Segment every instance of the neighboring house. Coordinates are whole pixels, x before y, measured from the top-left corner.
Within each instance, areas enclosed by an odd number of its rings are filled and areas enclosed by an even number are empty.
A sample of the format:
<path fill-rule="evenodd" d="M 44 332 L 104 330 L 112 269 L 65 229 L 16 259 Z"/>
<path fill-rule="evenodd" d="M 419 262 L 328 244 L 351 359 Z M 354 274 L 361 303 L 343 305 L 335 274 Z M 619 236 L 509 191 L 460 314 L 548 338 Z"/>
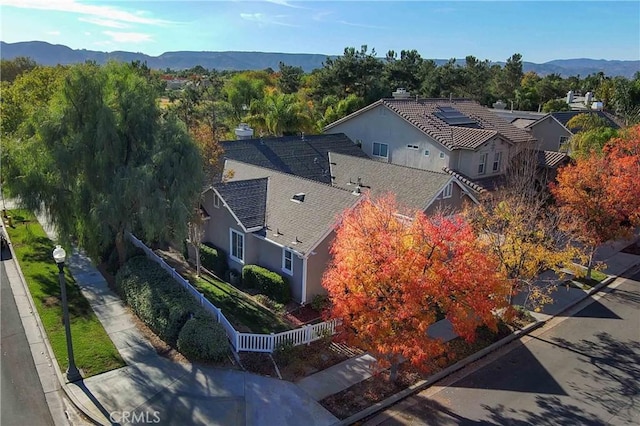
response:
<path fill-rule="evenodd" d="M 489 110 L 503 119 L 514 126 L 522 129 L 526 129 L 529 125 L 535 122 L 541 118 L 546 115 L 546 113 L 527 111 L 511 110 L 501 109 L 495 108 Z"/>
<path fill-rule="evenodd" d="M 509 160 L 519 151 L 535 144 L 534 138 L 526 131 L 510 124 L 473 100 L 461 99 L 429 99 L 409 98 L 405 92 L 394 92 L 394 98 L 380 100 L 325 127 L 324 133 L 344 133 L 352 140 L 361 143 L 363 151 L 379 161 L 439 172 L 446 167 L 461 173 L 473 180 L 502 175 Z"/>
<path fill-rule="evenodd" d="M 329 164 L 328 153 L 332 152 L 346 154 L 358 157 L 369 158 L 366 154 L 344 134 L 338 133 L 336 134 L 310 135 L 270 138 L 261 138 L 227 141 L 221 143 L 223 150 L 222 160 L 229 159 L 271 169 L 330 184 Z"/>
<path fill-rule="evenodd" d="M 390 193 L 394 195 L 399 205 L 414 211 L 422 211 L 428 214 L 435 213 L 439 210 L 445 213 L 452 213 L 461 209 L 466 202 L 478 203 L 470 188 L 454 177 L 444 172 L 436 172 L 402 166 L 389 163 L 381 163 L 377 161 L 331 152 L 329 156 L 332 180 L 334 186 L 357 192 L 369 192 L 372 197 L 377 197 Z"/>
<path fill-rule="evenodd" d="M 230 268 L 240 271 L 245 264 L 256 264 L 287 277 L 290 284 L 293 300 L 302 303 L 310 302 L 314 294 L 324 294 L 321 279 L 330 257 L 329 246 L 334 237 L 334 228 L 341 213 L 348 208 L 355 206 L 361 197 L 349 191 L 311 180 L 285 173 L 228 159 L 225 163 L 225 171 L 233 170 L 232 178 L 223 183 L 216 183 L 203 193 L 203 206 L 211 218 L 206 223 L 204 240 L 227 251 Z"/>
<path fill-rule="evenodd" d="M 547 114 L 528 126 L 528 129 L 538 142 L 538 149 L 549 151 L 560 151 L 568 141 L 579 129 L 570 129 L 568 123 L 572 118 L 580 114 L 594 114 L 603 119 L 609 127 L 616 128 L 620 128 L 607 114 L 601 111 L 566 111 L 562 112 L 555 112 Z"/>

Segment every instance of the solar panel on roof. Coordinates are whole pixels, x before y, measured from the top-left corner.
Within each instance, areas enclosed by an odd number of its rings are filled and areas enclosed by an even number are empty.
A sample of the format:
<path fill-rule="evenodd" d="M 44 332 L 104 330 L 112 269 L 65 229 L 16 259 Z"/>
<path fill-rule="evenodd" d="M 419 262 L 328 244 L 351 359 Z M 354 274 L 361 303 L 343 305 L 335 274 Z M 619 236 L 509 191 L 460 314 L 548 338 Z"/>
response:
<path fill-rule="evenodd" d="M 438 111 L 435 112 L 434 115 L 445 122 L 449 125 L 477 128 L 479 127 L 478 123 L 473 119 L 463 114 L 454 108 L 452 107 L 442 106 L 437 108 Z"/>

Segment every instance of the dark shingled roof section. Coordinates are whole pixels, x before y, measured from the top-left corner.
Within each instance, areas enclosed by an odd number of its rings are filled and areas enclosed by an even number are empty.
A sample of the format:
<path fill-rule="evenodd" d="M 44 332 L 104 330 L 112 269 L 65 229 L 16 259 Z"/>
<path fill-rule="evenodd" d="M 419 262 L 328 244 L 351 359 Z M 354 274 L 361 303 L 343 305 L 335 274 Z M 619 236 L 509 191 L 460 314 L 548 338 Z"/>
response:
<path fill-rule="evenodd" d="M 510 142 L 516 144 L 530 142 L 536 140 L 528 132 L 512 125 L 507 121 L 471 99 L 411 99 L 382 99 L 325 127 L 327 130 L 356 116 L 363 112 L 382 105 L 388 108 L 429 136 L 451 150 L 460 149 L 475 149 L 488 139 L 498 134 Z M 450 125 L 435 115 L 441 107 L 448 107 L 453 108 L 476 122 L 480 128 L 475 129 L 470 127 Z"/>
<path fill-rule="evenodd" d="M 331 183 L 329 168 L 328 151 L 336 152 L 365 158 L 369 157 L 343 133 L 333 134 L 312 135 L 298 136 L 227 141 L 221 143 L 224 150 L 224 158 L 275 170 L 329 184 Z"/>
<path fill-rule="evenodd" d="M 561 112 L 553 112 L 549 114 L 560 122 L 564 126 L 568 128 L 567 123 L 574 117 L 581 114 L 594 114 L 601 118 L 605 121 L 607 126 L 617 129 L 619 128 L 618 124 L 609 118 L 604 112 L 600 111 L 565 111 Z M 574 133 L 581 129 L 569 129 Z"/>
<path fill-rule="evenodd" d="M 309 252 L 332 228 L 343 211 L 355 205 L 360 197 L 352 194 L 348 191 L 315 181 L 265 168 L 255 166 L 228 159 L 225 163 L 225 171 L 233 170 L 233 176 L 230 183 L 263 178 L 268 178 L 266 210 L 266 228 L 256 233 L 270 240 L 304 254 Z M 305 193 L 304 202 L 295 202 L 290 200 L 297 193 Z"/>
<path fill-rule="evenodd" d="M 268 178 L 258 178 L 252 179 L 215 184 L 214 187 L 217 190 L 224 201 L 234 213 L 246 229 L 261 227 L 265 226 Z"/>
<path fill-rule="evenodd" d="M 404 166 L 330 152 L 331 170 L 335 186 L 352 191 L 356 190 L 358 179 L 360 177 L 362 187 L 361 192 L 370 191 L 371 197 L 377 197 L 390 192 L 394 194 L 399 204 L 413 210 L 422 210 L 428 207 L 427 203 L 433 200 L 443 190 L 445 185 L 451 180 L 451 176 L 445 173 L 412 168 Z"/>

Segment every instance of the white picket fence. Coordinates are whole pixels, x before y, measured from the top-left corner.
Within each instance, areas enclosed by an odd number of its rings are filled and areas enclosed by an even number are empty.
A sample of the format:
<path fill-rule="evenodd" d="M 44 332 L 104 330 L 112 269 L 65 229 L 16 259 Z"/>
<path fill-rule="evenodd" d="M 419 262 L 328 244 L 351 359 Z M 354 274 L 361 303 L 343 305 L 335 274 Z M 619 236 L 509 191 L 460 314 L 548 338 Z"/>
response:
<path fill-rule="evenodd" d="M 263 352 L 270 353 L 279 347 L 285 345 L 297 346 L 310 343 L 323 337 L 334 334 L 337 322 L 333 320 L 317 324 L 304 326 L 300 328 L 279 333 L 265 334 L 242 333 L 237 331 L 218 308 L 208 300 L 184 278 L 131 233 L 127 236 L 135 246 L 143 250 L 148 258 L 156 262 L 199 301 L 200 305 L 213 315 L 224 328 L 233 348 L 237 352 L 245 351 L 250 352 Z"/>

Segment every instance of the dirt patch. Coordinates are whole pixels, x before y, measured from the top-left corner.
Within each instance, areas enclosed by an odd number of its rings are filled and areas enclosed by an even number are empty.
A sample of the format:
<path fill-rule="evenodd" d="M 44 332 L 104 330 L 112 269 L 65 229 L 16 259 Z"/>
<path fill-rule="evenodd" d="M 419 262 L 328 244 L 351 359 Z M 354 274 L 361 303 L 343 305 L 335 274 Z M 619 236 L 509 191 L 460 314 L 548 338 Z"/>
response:
<path fill-rule="evenodd" d="M 275 362 L 283 379 L 293 382 L 342 362 L 352 357 L 362 354 L 361 350 L 332 342 L 328 339 L 323 339 L 310 344 L 291 347 L 283 347 L 273 353 L 273 362 L 268 353 L 243 353 L 239 355 L 243 366 L 246 370 L 254 373 L 272 377 L 278 377 L 274 366 Z"/>
<path fill-rule="evenodd" d="M 47 307 L 59 306 L 61 301 L 60 300 L 58 297 L 53 296 L 49 296 L 43 300 L 43 304 L 46 308 Z"/>

